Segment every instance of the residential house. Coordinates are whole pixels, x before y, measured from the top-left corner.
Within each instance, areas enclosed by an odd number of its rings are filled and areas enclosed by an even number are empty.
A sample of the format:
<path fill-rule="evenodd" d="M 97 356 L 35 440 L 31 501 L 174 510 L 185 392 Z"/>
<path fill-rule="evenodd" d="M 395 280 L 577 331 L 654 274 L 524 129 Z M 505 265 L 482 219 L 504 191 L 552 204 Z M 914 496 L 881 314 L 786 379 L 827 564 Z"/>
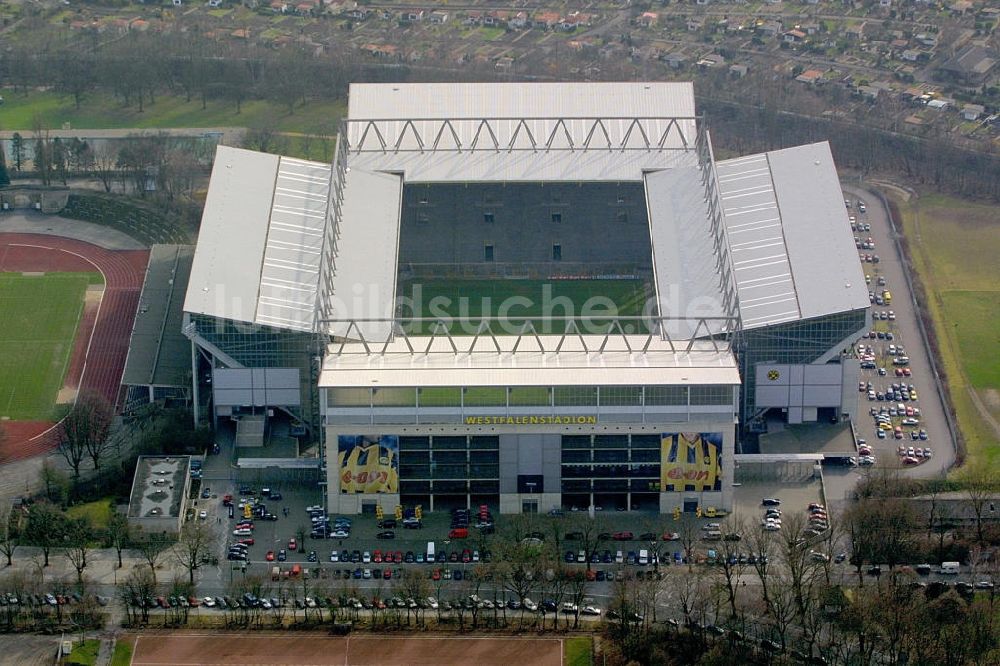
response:
<path fill-rule="evenodd" d="M 953 57 L 940 66 L 939 73 L 945 75 L 941 78 L 949 78 L 953 77 L 966 84 L 973 84 L 977 85 L 983 83 L 998 61 L 991 53 L 981 46 L 969 45 L 962 49 Z"/>
<path fill-rule="evenodd" d="M 864 41 L 868 33 L 871 29 L 867 21 L 861 21 L 860 23 L 846 27 L 845 34 L 848 39 L 858 42 Z"/>
<path fill-rule="evenodd" d="M 900 56 L 902 60 L 910 62 L 916 62 L 919 60 L 921 53 L 919 50 L 913 49 L 907 49 L 902 52 Z"/>
<path fill-rule="evenodd" d="M 775 21 L 767 21 L 757 26 L 756 32 L 763 37 L 771 38 L 775 38 L 782 32 L 783 26 L 779 21 Z"/>
<path fill-rule="evenodd" d="M 524 11 L 520 11 L 506 21 L 510 28 L 517 30 L 525 29 L 529 24 L 529 16 L 527 12 Z"/>
<path fill-rule="evenodd" d="M 249 40 L 251 36 L 251 32 L 249 28 L 241 28 L 233 30 L 230 34 L 232 38 L 244 40 Z"/>
<path fill-rule="evenodd" d="M 962 109 L 961 113 L 963 118 L 967 121 L 975 121 L 979 119 L 985 111 L 984 105 L 974 104 L 966 104 Z"/>
<path fill-rule="evenodd" d="M 462 25 L 469 26 L 477 26 L 482 24 L 484 15 L 481 11 L 469 11 L 464 17 L 462 21 Z"/>
<path fill-rule="evenodd" d="M 543 11 L 534 14 L 531 21 L 534 28 L 547 29 L 551 29 L 561 22 L 561 17 L 558 13 L 549 11 Z"/>
<path fill-rule="evenodd" d="M 404 21 L 413 23 L 417 22 L 421 22 L 424 20 L 426 13 L 424 9 L 410 9 L 402 11 L 401 18 Z"/>
<path fill-rule="evenodd" d="M 812 85 L 817 84 L 823 80 L 823 72 L 816 70 L 806 70 L 795 78 L 796 81 Z"/>
<path fill-rule="evenodd" d="M 295 10 L 296 14 L 303 16 L 307 16 L 311 14 L 315 6 L 312 2 L 300 2 L 295 5 Z"/>
<path fill-rule="evenodd" d="M 433 10 L 428 17 L 428 21 L 432 24 L 440 25 L 445 23 L 449 20 L 449 15 L 447 11 L 441 10 Z"/>
<path fill-rule="evenodd" d="M 729 71 L 731 78 L 739 79 L 745 77 L 749 70 L 748 66 L 743 64 L 735 64 L 730 66 Z"/>
<path fill-rule="evenodd" d="M 355 6 L 346 10 L 345 15 L 353 20 L 362 21 L 367 20 L 372 13 L 372 10 L 366 7 Z"/>
<path fill-rule="evenodd" d="M 270 5 L 271 10 L 275 13 L 286 13 L 289 8 L 288 4 L 282 0 L 271 0 Z"/>
<path fill-rule="evenodd" d="M 678 52 L 673 52 L 661 58 L 671 69 L 680 69 L 684 67 L 689 59 L 685 54 Z"/>
<path fill-rule="evenodd" d="M 703 28 L 704 24 L 704 19 L 697 17 L 692 17 L 687 20 L 686 24 L 686 28 L 688 32 L 699 32 Z"/>
<path fill-rule="evenodd" d="M 370 55 L 377 58 L 395 58 L 398 54 L 398 48 L 396 45 L 388 44 L 375 44 L 369 43 L 361 46 L 361 50 L 366 52 Z"/>
<path fill-rule="evenodd" d="M 935 48 L 938 41 L 936 35 L 932 35 L 924 33 L 921 33 L 914 35 L 914 40 L 921 45 L 928 48 Z"/>
<path fill-rule="evenodd" d="M 956 0 L 947 8 L 952 15 L 957 17 L 962 16 L 969 12 L 973 9 L 973 3 L 968 0 Z"/>
<path fill-rule="evenodd" d="M 704 6 L 710 4 L 711 0 L 696 0 L 696 4 L 699 5 Z"/>
<path fill-rule="evenodd" d="M 659 15 L 654 12 L 643 12 L 637 20 L 637 26 L 648 28 L 655 27 L 658 23 Z"/>
<path fill-rule="evenodd" d="M 820 24 L 815 22 L 803 24 L 799 29 L 805 31 L 808 36 L 812 36 L 817 34 L 820 32 L 821 28 Z"/>
<path fill-rule="evenodd" d="M 860 96 L 869 101 L 876 101 L 881 91 L 881 88 L 869 85 L 865 85 L 857 87 L 857 92 Z"/>
<path fill-rule="evenodd" d="M 941 111 L 953 106 L 953 100 L 946 98 L 936 98 L 928 101 L 926 105 L 929 108 Z"/>
<path fill-rule="evenodd" d="M 783 35 L 783 41 L 787 43 L 802 43 L 807 37 L 806 33 L 798 29 L 793 29 L 785 32 Z"/>

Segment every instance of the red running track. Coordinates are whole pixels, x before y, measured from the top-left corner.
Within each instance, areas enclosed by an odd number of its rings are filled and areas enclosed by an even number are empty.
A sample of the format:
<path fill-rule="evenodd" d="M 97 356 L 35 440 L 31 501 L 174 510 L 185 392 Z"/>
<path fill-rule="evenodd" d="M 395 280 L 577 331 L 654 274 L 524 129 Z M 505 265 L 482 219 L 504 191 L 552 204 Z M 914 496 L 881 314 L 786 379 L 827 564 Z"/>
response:
<path fill-rule="evenodd" d="M 102 395 L 112 404 L 116 403 L 149 254 L 148 250 L 111 251 L 83 241 L 45 235 L 13 233 L 0 233 L 0 272 L 91 272 L 96 270 L 104 276 L 105 290 L 98 311 L 81 319 L 66 375 L 66 385 L 83 391 L 92 390 Z M 4 425 L 6 437 L 0 448 L 0 462 L 31 457 L 50 451 L 56 446 L 53 425 L 37 422 L 11 422 Z"/>

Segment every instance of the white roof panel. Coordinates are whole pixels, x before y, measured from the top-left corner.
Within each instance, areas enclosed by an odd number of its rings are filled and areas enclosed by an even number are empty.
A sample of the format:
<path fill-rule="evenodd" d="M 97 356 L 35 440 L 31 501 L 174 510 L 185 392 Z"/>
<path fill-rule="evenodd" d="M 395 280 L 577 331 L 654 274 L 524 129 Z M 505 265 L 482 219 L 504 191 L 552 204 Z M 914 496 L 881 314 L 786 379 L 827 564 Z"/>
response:
<path fill-rule="evenodd" d="M 281 157 L 277 173 L 262 268 L 255 321 L 260 324 L 305 331 L 312 330 L 315 309 L 329 190 L 331 169 L 328 165 L 285 157 Z"/>
<path fill-rule="evenodd" d="M 677 340 L 694 336 L 697 317 L 726 317 L 721 276 L 718 270 L 704 187 L 701 180 L 702 173 L 692 152 L 688 164 L 672 169 L 645 174 L 645 185 L 654 263 L 654 276 L 661 317 L 688 318 L 666 323 L 670 335 Z"/>
<path fill-rule="evenodd" d="M 253 323 L 257 301 L 259 280 L 274 186 L 279 160 L 277 156 L 218 145 L 184 306 L 184 311 Z"/>
<path fill-rule="evenodd" d="M 852 233 L 836 168 L 828 141 L 768 152 L 788 253 L 792 269 L 802 318 L 810 318 L 869 307 L 868 290 Z"/>
<path fill-rule="evenodd" d="M 863 272 L 853 240 L 833 157 L 827 141 L 718 162 L 716 167 L 737 287 L 743 328 L 749 329 L 869 307 Z"/>
<path fill-rule="evenodd" d="M 333 293 L 329 295 L 331 306 L 331 318 L 335 320 L 367 320 L 392 317 L 394 313 L 397 268 L 402 179 L 398 174 L 373 173 L 352 167 L 346 175 L 333 282 Z M 364 338 L 383 340 L 388 336 L 388 323 L 366 321 L 360 324 Z M 348 324 L 339 324 L 329 332 L 334 335 L 346 335 Z"/>
<path fill-rule="evenodd" d="M 487 118 L 652 117 L 692 117 L 696 114 L 692 82 L 478 83 L 449 83 L 355 83 L 350 85 L 348 119 Z"/>
<path fill-rule="evenodd" d="M 672 350 L 668 342 L 654 338 L 646 351 L 641 351 L 648 341 L 645 336 L 631 336 L 632 352 L 620 346 L 598 351 L 604 336 L 585 336 L 590 351 L 571 344 L 559 351 L 543 351 L 523 338 L 517 351 L 512 350 L 518 336 L 497 336 L 500 352 L 454 353 L 443 338 L 431 353 L 410 352 L 404 340 L 396 339 L 383 353 L 366 354 L 358 343 L 347 345 L 342 353 L 336 353 L 340 345 L 332 345 L 320 376 L 320 387 L 370 387 L 375 380 L 382 386 L 539 385 L 740 384 L 740 379 L 734 356 L 728 349 L 716 350 L 710 343 L 696 343 L 689 352 Z M 554 350 L 558 344 L 558 336 L 541 336 L 545 349 Z"/>
<path fill-rule="evenodd" d="M 738 293 L 742 322 L 745 327 L 760 326 L 798 319 L 800 314 L 783 232 L 767 154 L 759 154 L 730 160 L 717 164 L 717 173 L 724 218 L 726 224 Z"/>

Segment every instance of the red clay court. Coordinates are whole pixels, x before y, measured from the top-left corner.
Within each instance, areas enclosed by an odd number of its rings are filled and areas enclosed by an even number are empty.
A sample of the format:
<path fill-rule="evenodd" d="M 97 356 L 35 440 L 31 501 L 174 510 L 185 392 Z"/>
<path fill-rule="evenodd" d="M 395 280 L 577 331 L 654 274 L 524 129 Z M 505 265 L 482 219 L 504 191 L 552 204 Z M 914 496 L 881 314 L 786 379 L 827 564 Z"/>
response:
<path fill-rule="evenodd" d="M 264 666 L 442 666 L 471 664 L 479 666 L 562 666 L 563 640 L 556 638 L 470 637 L 446 637 L 430 635 L 426 637 L 361 635 L 349 637 L 332 637 L 314 634 L 283 634 L 273 635 L 247 634 L 193 634 L 147 635 L 120 639 L 134 641 L 133 666 Z"/>
<path fill-rule="evenodd" d="M 14 233 L 0 233 L 0 272 L 99 272 L 104 276 L 105 290 L 99 306 L 85 308 L 76 335 L 64 382 L 64 387 L 96 391 L 115 404 L 126 359 L 130 337 L 149 255 L 148 250 L 111 251 L 86 242 L 49 235 Z M 3 424 L 6 438 L 0 449 L 0 463 L 31 457 L 47 452 L 56 446 L 51 423 L 10 421 Z"/>

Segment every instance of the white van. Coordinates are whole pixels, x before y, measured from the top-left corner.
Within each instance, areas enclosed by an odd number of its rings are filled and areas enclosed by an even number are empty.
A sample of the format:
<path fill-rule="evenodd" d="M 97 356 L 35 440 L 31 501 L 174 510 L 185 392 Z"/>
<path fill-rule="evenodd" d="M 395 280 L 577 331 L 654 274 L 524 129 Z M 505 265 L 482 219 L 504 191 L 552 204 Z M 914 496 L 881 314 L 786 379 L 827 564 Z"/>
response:
<path fill-rule="evenodd" d="M 618 550 L 615 557 L 615 561 L 618 565 L 624 563 L 624 556 L 623 551 L 619 550 Z"/>
<path fill-rule="evenodd" d="M 649 564 L 649 555 L 648 550 L 644 549 L 639 550 L 638 564 L 644 566 Z"/>
<path fill-rule="evenodd" d="M 960 568 L 960 563 L 952 561 L 950 562 L 941 562 L 941 568 L 940 573 L 943 575 L 958 575 Z"/>
<path fill-rule="evenodd" d="M 432 541 L 427 542 L 426 560 L 429 564 L 435 562 L 435 543 Z"/>

